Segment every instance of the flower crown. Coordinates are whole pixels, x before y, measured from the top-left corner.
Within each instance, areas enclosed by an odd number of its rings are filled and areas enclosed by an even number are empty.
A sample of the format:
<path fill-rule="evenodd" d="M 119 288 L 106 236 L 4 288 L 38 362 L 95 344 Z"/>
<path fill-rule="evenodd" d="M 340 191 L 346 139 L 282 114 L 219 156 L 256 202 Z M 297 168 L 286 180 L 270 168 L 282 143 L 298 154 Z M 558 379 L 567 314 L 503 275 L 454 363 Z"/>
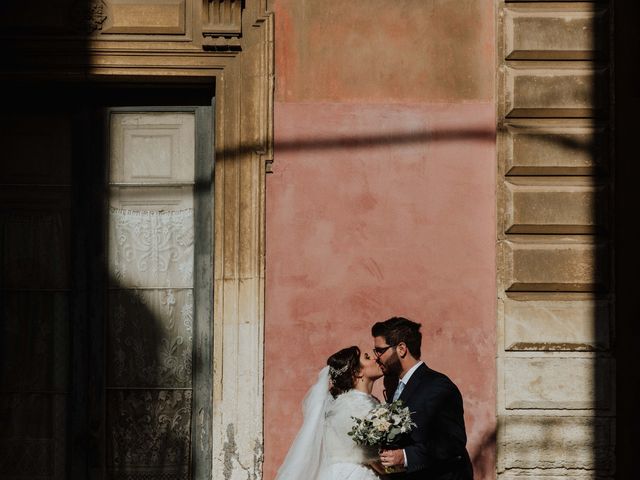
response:
<path fill-rule="evenodd" d="M 335 368 L 331 366 L 329 368 L 329 375 L 332 380 L 334 380 L 346 372 L 349 368 L 349 364 L 346 364 L 346 365 L 338 369 Z"/>

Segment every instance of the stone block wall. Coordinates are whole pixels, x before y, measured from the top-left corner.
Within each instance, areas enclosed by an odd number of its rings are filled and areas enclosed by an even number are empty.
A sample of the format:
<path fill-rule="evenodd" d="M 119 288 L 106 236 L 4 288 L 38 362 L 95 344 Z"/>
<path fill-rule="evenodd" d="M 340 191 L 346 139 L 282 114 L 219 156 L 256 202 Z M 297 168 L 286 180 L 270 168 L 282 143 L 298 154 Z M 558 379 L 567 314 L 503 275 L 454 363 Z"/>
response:
<path fill-rule="evenodd" d="M 611 75 L 608 37 L 610 8 L 607 2 L 537 2 L 509 1 L 498 3 L 498 363 L 498 477 L 505 480 L 528 478 L 607 478 L 613 474 L 614 412 L 614 364 L 610 352 L 612 335 L 611 228 L 610 204 L 611 191 L 609 89 Z"/>

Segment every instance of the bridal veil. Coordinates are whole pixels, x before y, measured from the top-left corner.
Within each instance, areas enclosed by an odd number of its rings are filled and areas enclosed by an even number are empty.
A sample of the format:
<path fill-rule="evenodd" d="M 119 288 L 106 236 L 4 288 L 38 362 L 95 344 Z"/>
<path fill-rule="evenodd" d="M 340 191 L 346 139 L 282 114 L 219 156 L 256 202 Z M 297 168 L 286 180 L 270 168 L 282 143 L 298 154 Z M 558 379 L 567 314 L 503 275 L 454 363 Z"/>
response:
<path fill-rule="evenodd" d="M 325 420 L 325 412 L 333 399 L 329 391 L 329 367 L 325 366 L 320 372 L 316 382 L 307 393 L 303 402 L 303 424 L 292 444 L 279 470 L 275 480 L 298 480 L 302 479 L 313 480 L 317 478 L 321 467 L 322 459 L 322 444 Z"/>

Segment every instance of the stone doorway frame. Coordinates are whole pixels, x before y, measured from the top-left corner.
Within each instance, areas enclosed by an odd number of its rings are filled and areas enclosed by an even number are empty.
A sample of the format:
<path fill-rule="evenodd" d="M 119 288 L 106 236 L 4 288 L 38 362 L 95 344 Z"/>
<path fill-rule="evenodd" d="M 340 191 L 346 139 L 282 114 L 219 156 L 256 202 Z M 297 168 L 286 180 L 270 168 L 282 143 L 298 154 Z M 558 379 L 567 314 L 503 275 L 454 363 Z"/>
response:
<path fill-rule="evenodd" d="M 273 158 L 273 105 L 274 73 L 273 48 L 274 26 L 268 0 L 246 0 L 242 5 L 241 22 L 234 31 L 201 28 L 202 16 L 193 2 L 193 37 L 179 46 L 134 32 L 131 41 L 123 37 L 109 43 L 96 37 L 94 32 L 85 38 L 72 40 L 43 35 L 20 38 L 13 56 L 4 63 L 0 79 L 11 80 L 78 82 L 139 83 L 215 83 L 215 91 L 214 263 L 213 352 L 213 439 L 212 443 L 213 479 L 262 478 L 263 444 L 264 285 L 265 255 L 265 177 Z"/>

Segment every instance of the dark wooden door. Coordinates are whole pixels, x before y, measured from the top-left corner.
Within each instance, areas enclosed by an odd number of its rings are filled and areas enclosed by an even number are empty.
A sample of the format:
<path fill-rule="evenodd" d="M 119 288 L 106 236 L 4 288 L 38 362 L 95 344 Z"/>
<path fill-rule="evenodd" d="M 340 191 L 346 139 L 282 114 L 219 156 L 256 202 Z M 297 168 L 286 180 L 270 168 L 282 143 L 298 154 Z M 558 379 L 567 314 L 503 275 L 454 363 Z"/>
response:
<path fill-rule="evenodd" d="M 0 478 L 205 479 L 211 476 L 211 358 L 213 251 L 213 145 L 212 104 L 194 107 L 145 106 L 112 108 L 103 104 L 114 95 L 97 96 L 93 89 L 90 96 L 67 92 L 45 106 L 38 102 L 27 108 L 20 104 L 2 113 L 2 142 L 9 147 L 2 161 L 0 224 L 0 361 Z"/>

